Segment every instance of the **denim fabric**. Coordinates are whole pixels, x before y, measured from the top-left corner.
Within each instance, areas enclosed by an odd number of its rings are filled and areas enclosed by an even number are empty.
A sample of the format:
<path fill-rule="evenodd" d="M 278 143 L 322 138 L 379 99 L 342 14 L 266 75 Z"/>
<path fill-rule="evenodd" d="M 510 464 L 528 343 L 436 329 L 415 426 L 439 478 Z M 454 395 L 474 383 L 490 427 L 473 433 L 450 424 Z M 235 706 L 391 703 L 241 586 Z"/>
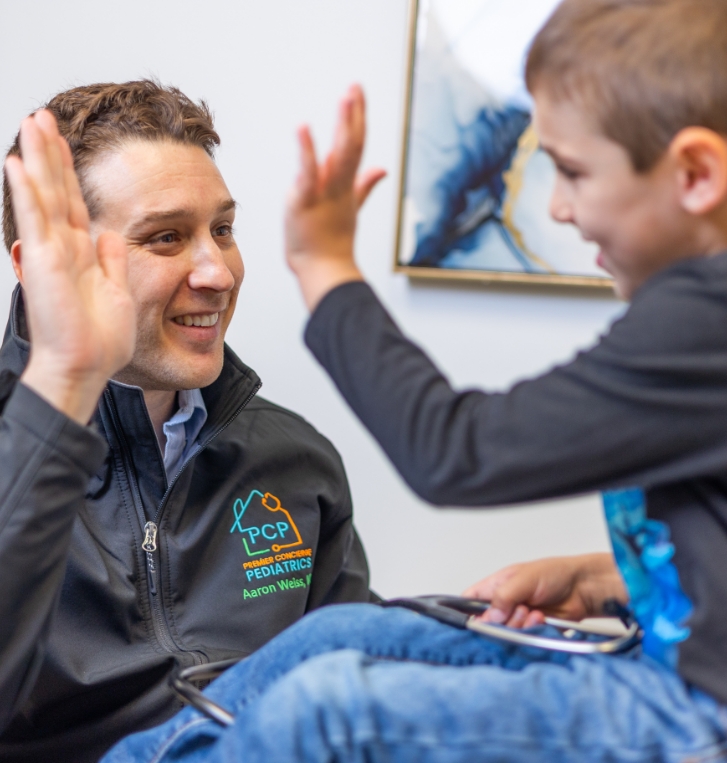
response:
<path fill-rule="evenodd" d="M 727 760 L 724 710 L 709 697 L 686 686 L 676 673 L 634 650 L 623 656 L 574 656 L 502 644 L 401 609 L 384 609 L 369 605 L 339 605 L 310 614 L 214 682 L 205 692 L 236 715 L 235 724 L 225 730 L 189 707 L 164 725 L 127 737 L 103 758 L 102 763 L 236 763 L 320 761 L 449 763 L 487 761 L 537 762 L 606 761 L 689 763 Z"/>

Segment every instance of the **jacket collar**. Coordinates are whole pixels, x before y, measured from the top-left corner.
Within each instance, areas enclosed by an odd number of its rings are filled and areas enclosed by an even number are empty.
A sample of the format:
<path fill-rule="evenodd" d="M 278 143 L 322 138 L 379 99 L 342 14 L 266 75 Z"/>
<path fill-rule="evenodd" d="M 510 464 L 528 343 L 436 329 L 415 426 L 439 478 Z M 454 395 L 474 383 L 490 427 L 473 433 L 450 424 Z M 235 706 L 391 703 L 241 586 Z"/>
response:
<path fill-rule="evenodd" d="M 216 382 L 201 390 L 208 413 L 207 421 L 201 431 L 199 439 L 203 443 L 230 420 L 247 400 L 255 394 L 261 383 L 256 373 L 242 362 L 226 344 L 222 371 Z M 27 364 L 30 351 L 30 345 L 22 289 L 18 284 L 13 293 L 9 318 L 0 352 L 0 374 L 11 374 L 19 378 Z M 132 442 L 146 441 L 153 434 L 144 402 L 142 390 L 110 380 L 107 389 L 114 399 L 125 434 Z"/>

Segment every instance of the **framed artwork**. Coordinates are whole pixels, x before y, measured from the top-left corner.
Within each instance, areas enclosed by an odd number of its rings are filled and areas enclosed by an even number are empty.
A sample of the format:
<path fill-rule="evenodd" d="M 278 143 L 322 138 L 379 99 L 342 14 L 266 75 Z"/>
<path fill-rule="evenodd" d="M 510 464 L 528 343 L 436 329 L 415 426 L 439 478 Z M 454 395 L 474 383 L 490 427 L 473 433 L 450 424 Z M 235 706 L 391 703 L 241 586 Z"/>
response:
<path fill-rule="evenodd" d="M 524 57 L 534 35 L 558 3 L 552 0 L 411 0 L 408 81 L 395 269 L 414 277 L 423 277 L 612 288 L 612 279 L 596 265 L 597 246 L 582 240 L 575 227 L 552 221 L 548 209 L 556 170 L 550 158 L 540 147 L 531 123 L 532 103 L 523 80 Z"/>

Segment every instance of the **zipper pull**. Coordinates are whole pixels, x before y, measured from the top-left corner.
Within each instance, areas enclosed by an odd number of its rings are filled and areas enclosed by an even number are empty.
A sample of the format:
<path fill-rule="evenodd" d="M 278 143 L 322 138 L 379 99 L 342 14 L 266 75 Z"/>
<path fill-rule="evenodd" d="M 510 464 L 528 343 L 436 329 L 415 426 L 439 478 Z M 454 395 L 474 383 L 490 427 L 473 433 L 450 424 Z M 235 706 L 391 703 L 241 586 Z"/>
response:
<path fill-rule="evenodd" d="M 153 553 L 157 548 L 156 542 L 158 530 L 157 525 L 153 522 L 147 522 L 144 527 L 145 536 L 142 544 L 142 548 L 146 553 L 150 591 L 152 595 L 156 595 L 156 571 Z"/>
<path fill-rule="evenodd" d="M 145 524 L 144 529 L 145 535 L 142 547 L 143 550 L 148 553 L 154 552 L 157 548 L 156 540 L 158 529 L 156 524 L 150 521 Z"/>

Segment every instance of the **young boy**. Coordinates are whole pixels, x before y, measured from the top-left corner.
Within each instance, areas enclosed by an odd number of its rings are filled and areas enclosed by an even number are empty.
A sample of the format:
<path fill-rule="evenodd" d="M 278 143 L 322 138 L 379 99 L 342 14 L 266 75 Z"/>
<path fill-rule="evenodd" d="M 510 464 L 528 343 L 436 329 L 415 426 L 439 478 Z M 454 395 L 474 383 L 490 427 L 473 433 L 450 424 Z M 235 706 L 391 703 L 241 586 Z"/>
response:
<path fill-rule="evenodd" d="M 423 353 L 402 336 L 361 276 L 352 256 L 356 213 L 382 173 L 356 174 L 364 142 L 364 103 L 357 87 L 344 100 L 332 155 L 318 166 L 307 129 L 300 131 L 303 170 L 291 197 L 287 222 L 288 257 L 312 314 L 306 342 L 414 490 L 434 504 L 481 506 L 601 490 L 621 575 L 608 555 L 518 565 L 481 582 L 471 592 L 494 600 L 493 621 L 532 625 L 547 611 L 577 617 L 599 613 L 605 600 L 614 597 L 632 606 L 645 630 L 644 648 L 622 656 L 570 657 L 502 646 L 402 610 L 384 610 L 364 605 L 331 608 L 305 618 L 214 684 L 208 692 L 236 715 L 235 725 L 225 732 L 187 710 L 170 725 L 129 739 L 106 760 L 155 760 L 680 761 L 727 760 L 727 330 L 727 10 L 723 0 L 565 0 L 536 38 L 527 60 L 527 82 L 535 100 L 534 126 L 559 170 L 550 209 L 557 220 L 575 225 L 600 246 L 599 263 L 613 275 L 618 292 L 633 304 L 597 346 L 570 363 L 502 394 L 456 393 Z"/>

